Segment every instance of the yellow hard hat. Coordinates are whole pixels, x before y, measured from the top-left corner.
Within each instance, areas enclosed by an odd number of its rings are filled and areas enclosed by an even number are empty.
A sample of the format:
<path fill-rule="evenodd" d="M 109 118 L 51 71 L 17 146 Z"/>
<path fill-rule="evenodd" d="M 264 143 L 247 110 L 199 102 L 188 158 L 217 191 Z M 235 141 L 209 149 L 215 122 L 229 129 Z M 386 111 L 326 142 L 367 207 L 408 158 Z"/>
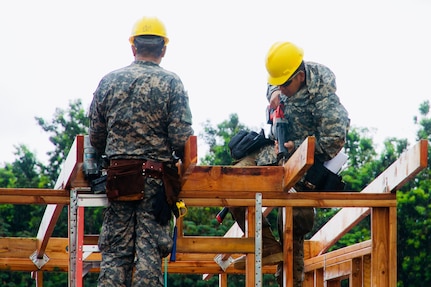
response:
<path fill-rule="evenodd" d="M 157 18 L 153 17 L 144 17 L 142 18 L 136 22 L 132 30 L 131 37 L 130 35 L 129 41 L 133 46 L 134 44 L 134 37 L 144 35 L 153 35 L 163 37 L 165 41 L 165 45 L 167 45 L 169 41 L 164 24 Z"/>
<path fill-rule="evenodd" d="M 266 67 L 268 74 L 268 83 L 272 85 L 281 85 L 287 81 L 290 78 L 300 65 L 303 59 L 303 50 L 294 44 L 289 42 L 277 42 L 272 45 L 267 54 L 266 59 Z"/>

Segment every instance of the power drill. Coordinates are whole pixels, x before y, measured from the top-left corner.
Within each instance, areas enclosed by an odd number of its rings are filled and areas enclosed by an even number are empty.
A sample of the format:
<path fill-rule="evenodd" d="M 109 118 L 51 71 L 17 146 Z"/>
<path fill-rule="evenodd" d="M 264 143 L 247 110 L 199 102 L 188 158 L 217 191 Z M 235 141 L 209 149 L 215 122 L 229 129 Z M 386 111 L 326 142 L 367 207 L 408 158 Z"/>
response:
<path fill-rule="evenodd" d="M 282 159 L 285 160 L 288 158 L 289 153 L 287 149 L 284 145 L 284 143 L 289 141 L 288 134 L 288 122 L 286 118 L 285 120 L 284 113 L 284 103 L 280 102 L 276 109 L 270 109 L 268 106 L 268 115 L 267 113 L 268 120 L 268 124 L 272 124 L 274 129 L 273 128 L 275 138 L 278 142 L 278 152 L 277 156 L 280 161 Z"/>

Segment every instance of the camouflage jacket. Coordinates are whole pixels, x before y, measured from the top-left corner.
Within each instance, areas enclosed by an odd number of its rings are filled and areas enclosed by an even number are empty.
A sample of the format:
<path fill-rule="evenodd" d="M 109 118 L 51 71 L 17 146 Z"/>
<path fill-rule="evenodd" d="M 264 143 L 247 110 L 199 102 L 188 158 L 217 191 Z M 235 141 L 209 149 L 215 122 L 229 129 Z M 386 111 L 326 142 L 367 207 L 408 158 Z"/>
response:
<path fill-rule="evenodd" d="M 151 159 L 161 161 L 170 161 L 173 149 L 182 155 L 185 142 L 193 133 L 192 124 L 192 118 L 187 94 L 180 79 L 176 74 L 166 70 L 154 63 L 146 61 L 135 61 L 130 65 L 114 71 L 103 77 L 94 93 L 89 113 L 90 123 L 89 136 L 92 144 L 100 154 L 105 153 L 109 159 Z"/>
<path fill-rule="evenodd" d="M 344 146 L 350 122 L 347 111 L 341 103 L 336 93 L 336 78 L 332 71 L 327 67 L 317 63 L 309 62 L 305 62 L 306 78 L 305 84 L 296 94 L 289 98 L 281 94 L 280 100 L 284 102 L 284 116 L 288 123 L 288 132 L 289 138 L 293 139 L 297 148 L 307 136 L 316 136 L 316 141 L 315 154 L 321 161 L 325 161 L 334 157 Z M 269 85 L 267 93 L 268 100 L 270 99 L 272 92 L 278 89 L 278 87 Z"/>

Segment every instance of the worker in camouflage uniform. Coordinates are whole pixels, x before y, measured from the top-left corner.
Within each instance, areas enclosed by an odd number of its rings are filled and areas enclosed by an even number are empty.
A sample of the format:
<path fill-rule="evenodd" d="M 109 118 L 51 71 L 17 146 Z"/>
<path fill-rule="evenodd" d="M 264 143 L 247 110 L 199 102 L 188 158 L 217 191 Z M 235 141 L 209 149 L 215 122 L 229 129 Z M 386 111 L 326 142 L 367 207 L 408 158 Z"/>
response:
<path fill-rule="evenodd" d="M 281 105 L 284 115 L 286 134 L 288 138 L 287 142 L 276 142 L 275 146 L 267 146 L 241 160 L 237 165 L 271 165 L 283 163 L 308 136 L 315 136 L 316 140 L 315 151 L 315 165 L 331 160 L 342 150 L 346 141 L 346 137 L 350 122 L 347 112 L 336 94 L 336 83 L 335 76 L 331 70 L 323 65 L 303 60 L 303 50 L 291 42 L 277 42 L 271 46 L 266 58 L 266 67 L 268 74 L 268 82 L 267 97 L 271 109 L 275 109 Z M 304 237 L 312 229 L 314 222 L 314 209 L 307 207 L 294 207 L 293 212 L 293 223 L 294 287 L 302 286 L 304 278 L 304 255 L 303 251 Z M 272 256 L 278 253 L 272 239 L 264 239 L 272 233 L 265 231 L 265 223 L 262 237 L 263 239 L 262 262 L 265 263 L 265 256 Z M 306 174 L 294 187 L 293 191 L 325 190 L 325 183 L 319 183 L 318 187 L 310 183 Z M 281 209 L 278 213 L 278 234 L 283 235 L 283 221 Z M 283 264 L 279 262 L 276 275 L 278 282 L 282 285 Z M 280 158 L 279 147 L 282 143 L 287 150 L 287 157 Z M 239 258 L 234 266 L 243 267 L 244 258 Z M 241 214 L 238 209 L 231 213 L 241 219 Z M 276 126 L 272 125 L 272 136 L 276 138 Z"/>
<path fill-rule="evenodd" d="M 175 163 L 172 159 L 173 153 L 182 158 L 185 142 L 193 134 L 191 113 L 187 94 L 179 77 L 174 73 L 166 70 L 159 66 L 164 55 L 169 40 L 163 23 L 156 18 L 144 17 L 135 24 L 130 39 L 131 46 L 135 60 L 130 65 L 112 72 L 103 77 L 95 91 L 89 114 L 90 120 L 90 141 L 100 154 L 106 154 L 110 162 L 106 187 L 109 204 L 104 213 L 103 224 L 99 239 L 99 246 L 102 256 L 98 286 L 164 286 L 162 270 L 162 259 L 170 253 L 173 243 L 169 224 L 172 216 L 172 203 L 165 193 L 169 182 L 165 182 L 166 170 L 177 172 Z"/>

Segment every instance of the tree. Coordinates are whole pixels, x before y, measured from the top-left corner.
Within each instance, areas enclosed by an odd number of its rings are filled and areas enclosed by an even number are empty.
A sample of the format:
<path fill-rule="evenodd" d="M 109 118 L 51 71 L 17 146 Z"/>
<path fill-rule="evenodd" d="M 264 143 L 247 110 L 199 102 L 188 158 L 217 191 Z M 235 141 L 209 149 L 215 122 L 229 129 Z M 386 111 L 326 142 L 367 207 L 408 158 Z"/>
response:
<path fill-rule="evenodd" d="M 431 259 L 428 255 L 431 251 L 429 241 L 431 237 L 431 224 L 430 171 L 429 167 L 397 192 L 398 208 L 398 286 L 431 286 Z M 17 158 L 13 163 L 7 163 L 0 171 L 0 187 L 51 187 L 57 178 L 59 170 L 76 136 L 87 132 L 88 120 L 79 100 L 70 103 L 69 110 L 57 109 L 53 119 L 50 123 L 40 118 L 36 118 L 41 127 L 53 135 L 49 138 L 56 148 L 50 154 L 50 165 L 48 169 L 41 164 L 26 146 L 18 146 L 15 154 Z M 359 191 L 365 187 L 395 160 L 408 146 L 407 140 L 392 138 L 385 140 L 383 151 L 379 154 L 375 151 L 373 141 L 369 130 L 364 128 L 352 128 L 348 135 L 345 150 L 349 157 L 347 167 L 342 174 L 348 190 Z M 201 160 L 204 165 L 228 165 L 233 163 L 228 146 L 230 139 L 240 130 L 251 130 L 240 123 L 237 114 L 231 114 L 229 119 L 213 127 L 208 120 L 204 126 L 204 133 L 200 135 L 209 146 L 209 153 Z M 0 208 L 0 236 L 35 236 L 43 210 L 40 206 L 25 206 L 2 204 Z M 191 209 L 183 222 L 185 235 L 223 235 L 234 222 L 229 215 L 220 226 L 214 217 L 221 208 L 209 207 Z M 431 140 L 430 102 L 426 100 L 419 108 L 420 116 L 413 118 L 418 127 L 417 139 Z M 199 275 L 186 275 L 170 274 L 168 280 L 169 286 L 218 286 L 217 276 L 204 283 Z M 369 238 L 369 221 L 365 220 L 355 227 L 338 242 L 337 248 L 365 240 Z M 1 272 L 0 281 L 5 286 L 32 286 L 33 282 L 26 273 L 22 275 L 11 275 L 7 272 Z M 95 210 L 86 208 L 86 224 L 91 223 L 91 227 L 86 225 L 86 231 L 91 230 L 96 233 L 101 225 L 101 216 L 102 208 Z M 66 274 L 48 273 L 44 280 L 46 286 L 62 286 L 66 284 L 67 278 Z M 337 209 L 319 210 L 315 228 L 317 229 L 336 213 Z M 67 236 L 67 213 L 63 213 L 53 236 Z M 232 275 L 229 279 L 229 286 L 244 286 L 244 276 Z M 267 286 L 276 286 L 272 275 L 265 275 L 263 283 Z M 95 283 L 98 274 L 86 275 L 85 282 L 90 285 Z M 275 216 L 272 212 L 269 217 L 271 224 L 275 223 Z M 428 167 L 431 162 L 428 157 Z"/>
<path fill-rule="evenodd" d="M 24 145 L 16 146 L 16 160 L 12 163 L 8 163 L 2 168 L 0 168 L 0 187 L 14 188 L 19 187 L 23 188 L 30 187 L 43 188 L 47 187 L 48 179 L 42 172 L 44 168 L 42 164 L 38 162 L 34 154 Z M 0 204 L 0 237 L 34 237 L 38 230 L 43 212 L 43 207 L 39 205 L 22 205 Z M 2 282 L 2 286 L 31 286 L 32 280 L 27 272 L 26 277 L 19 273 L 15 273 L 2 272 L 0 275 L 0 282 Z"/>
<path fill-rule="evenodd" d="M 0 168 L 0 187 L 48 188 L 53 186 L 57 178 L 63 163 L 71 147 L 76 135 L 86 133 L 88 125 L 88 120 L 86 117 L 80 99 L 70 103 L 68 110 L 57 109 L 53 119 L 50 123 L 39 117 L 35 118 L 44 131 L 54 134 L 49 138 L 55 147 L 54 151 L 47 153 L 50 157 L 48 166 L 45 166 L 37 160 L 35 156 L 26 146 L 22 145 L 18 146 L 15 155 L 18 158 L 11 164 L 6 164 L 4 168 Z M 37 233 L 44 210 L 44 206 L 38 205 L 13 205 L 5 204 L 0 206 L 0 236 L 25 237 L 34 237 Z M 18 273 L 2 273 L 0 276 L 0 282 L 7 282 L 1 286 L 32 286 L 33 281 L 27 273 L 25 277 Z M 67 237 L 68 232 L 67 223 L 67 208 L 65 208 L 62 213 L 54 231 L 53 236 Z M 47 286 L 62 286 L 67 284 L 67 275 L 54 273 L 46 275 L 45 280 L 50 281 Z M 86 221 L 95 224 L 101 221 L 96 216 L 102 212 L 100 211 L 93 214 L 86 214 L 87 218 L 94 219 Z"/>
<path fill-rule="evenodd" d="M 430 240 L 431 236 L 431 199 L 430 195 L 431 189 L 431 173 L 430 168 L 431 160 L 428 156 L 428 168 L 420 173 L 415 179 L 411 181 L 397 193 L 398 207 L 398 269 L 398 287 L 411 286 L 431 286 L 431 259 L 429 255 L 431 252 Z M 420 117 L 414 117 L 415 123 L 419 125 L 419 129 L 417 133 L 417 140 L 425 139 L 430 141 L 431 137 L 431 117 L 429 117 L 430 105 L 430 101 L 425 101 L 419 107 Z M 430 147 L 427 154 L 431 154 Z"/>
<path fill-rule="evenodd" d="M 203 165 L 228 165 L 232 164 L 233 159 L 232 159 L 228 145 L 231 138 L 241 130 L 250 130 L 245 125 L 240 123 L 239 119 L 237 114 L 231 114 L 228 120 L 221 122 L 223 123 L 218 124 L 216 128 L 212 126 L 210 121 L 206 121 L 204 125 L 204 133 L 200 134 L 200 136 L 209 147 L 209 153 L 205 155 L 201 161 Z"/>
<path fill-rule="evenodd" d="M 89 120 L 84 111 L 81 100 L 70 101 L 68 110 L 57 108 L 54 115 L 54 118 L 49 122 L 40 117 L 35 117 L 35 118 L 44 131 L 52 134 L 49 138 L 50 142 L 54 144 L 55 148 L 54 150 L 47 153 L 50 157 L 48 162 L 50 163 L 46 169 L 47 174 L 51 181 L 51 187 L 57 179 L 61 169 L 61 165 L 64 161 L 69 152 L 75 138 L 78 134 L 87 134 L 88 132 Z"/>

